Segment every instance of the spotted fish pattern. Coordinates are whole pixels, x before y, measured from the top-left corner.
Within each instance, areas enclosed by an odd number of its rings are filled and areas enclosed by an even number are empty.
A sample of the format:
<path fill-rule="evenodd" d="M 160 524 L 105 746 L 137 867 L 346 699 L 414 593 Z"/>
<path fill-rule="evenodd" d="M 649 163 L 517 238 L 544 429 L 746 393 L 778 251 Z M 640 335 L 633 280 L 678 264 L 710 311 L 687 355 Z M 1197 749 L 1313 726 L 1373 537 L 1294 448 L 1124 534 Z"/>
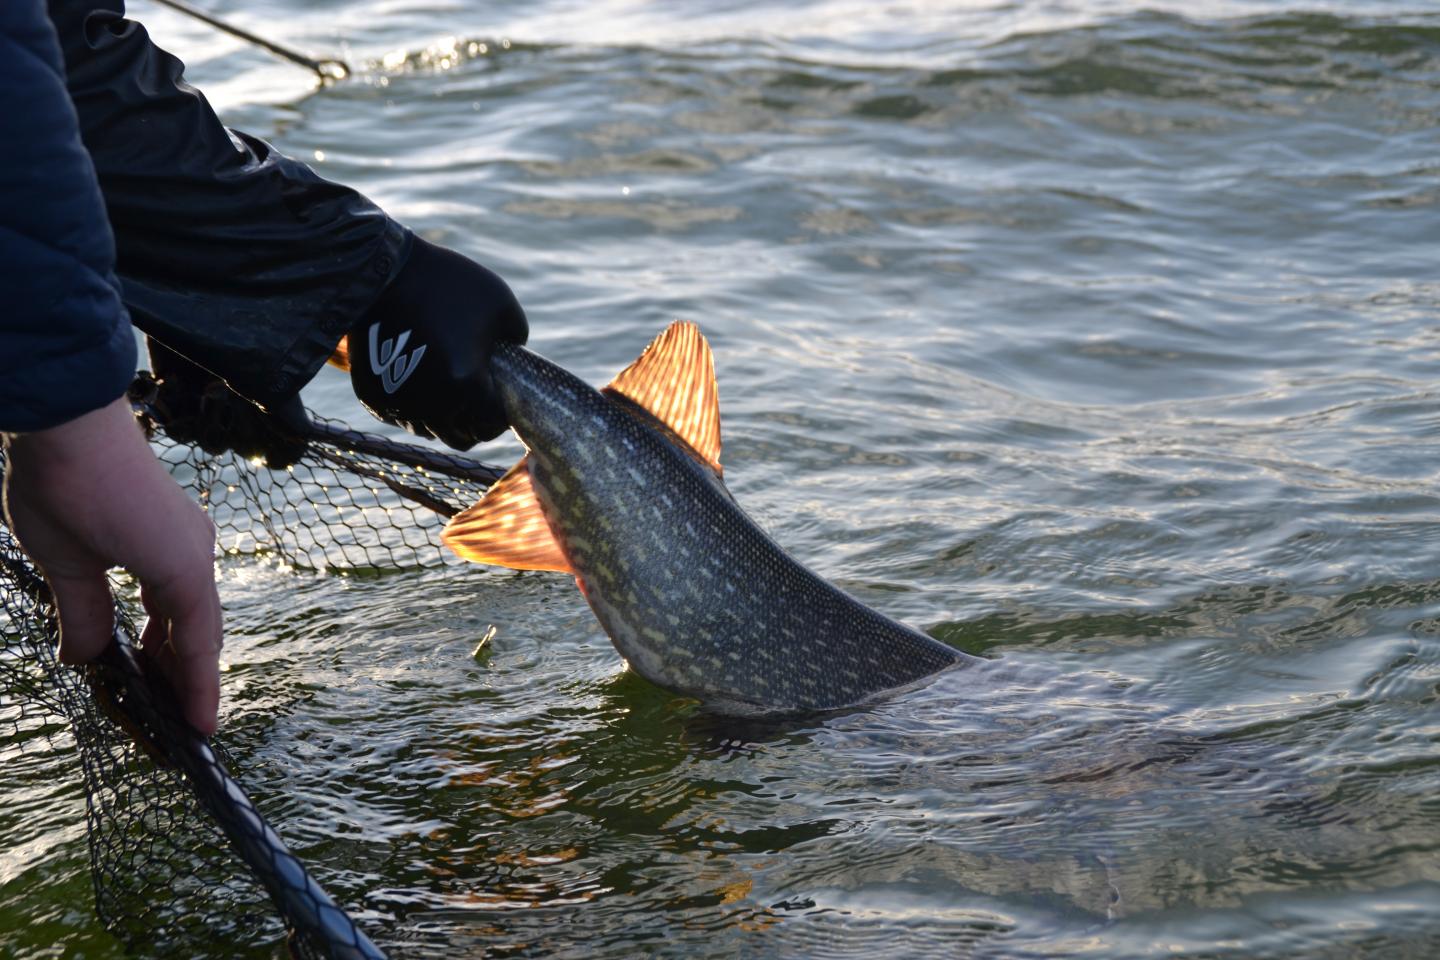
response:
<path fill-rule="evenodd" d="M 468 559 L 522 568 L 572 572 L 597 618 L 631 668 L 664 689 L 699 699 L 714 711 L 742 714 L 823 710 L 857 704 L 974 659 L 871 609 L 799 564 L 739 507 L 721 480 L 718 402 L 709 347 L 693 324 L 675 324 L 605 391 L 596 390 L 557 365 L 520 346 L 501 346 L 492 357 L 492 372 L 511 424 L 529 453 L 480 503 L 451 520 L 443 542 Z"/>

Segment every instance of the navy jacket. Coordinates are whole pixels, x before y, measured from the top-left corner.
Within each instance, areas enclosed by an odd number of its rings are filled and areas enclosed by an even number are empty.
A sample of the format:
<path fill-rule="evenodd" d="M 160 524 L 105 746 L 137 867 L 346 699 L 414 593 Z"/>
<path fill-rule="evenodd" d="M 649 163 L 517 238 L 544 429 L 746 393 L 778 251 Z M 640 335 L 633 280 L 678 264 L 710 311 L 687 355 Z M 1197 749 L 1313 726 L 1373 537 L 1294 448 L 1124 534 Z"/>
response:
<path fill-rule="evenodd" d="M 68 90 L 98 181 L 113 233 L 121 295 L 136 327 L 223 379 L 235 391 L 268 407 L 292 397 L 319 369 L 335 345 L 401 268 L 410 248 L 410 234 L 359 193 L 319 178 L 306 166 L 283 156 L 263 141 L 225 128 L 203 97 L 183 81 L 183 64 L 154 45 L 143 27 L 124 18 L 124 0 L 48 0 L 48 12 L 58 34 Z M 44 57 L 31 54 L 19 61 L 0 49 L 0 77 L 20 83 L 25 93 L 6 107 L 0 153 L 0 224 L 15 217 L 58 228 L 58 202 L 75 202 L 75 187 L 34 190 L 33 181 L 60 172 L 47 153 L 65 140 L 46 119 L 55 111 L 53 41 Z M 8 375 L 37 345 L 13 340 L 10 330 L 22 322 L 0 315 L 0 360 L 6 379 L 1 400 L 7 412 L 20 394 L 42 405 L 70 388 L 69 370 L 39 376 L 24 390 Z M 18 52 L 37 50 L 39 0 L 0 0 L 0 41 Z M 52 90 L 46 107 L 30 91 L 43 71 Z M 73 227 L 77 233 L 105 232 L 93 218 Z M 33 255 L 17 252 L 15 271 L 25 273 Z M 0 259 L 10 259 L 9 240 L 0 235 Z M 51 277 L 48 289 L 76 284 Z M 79 271 L 84 261 L 72 256 L 69 269 Z M 54 323 L 25 320 L 39 330 Z M 55 247 L 48 233 L 37 242 Z"/>
<path fill-rule="evenodd" d="M 137 364 L 134 339 L 114 271 L 114 247 L 91 160 L 80 141 L 76 116 L 66 91 L 59 47 L 40 0 L 5 0 L 0 3 L 0 89 L 7 93 L 0 114 L 0 430 L 25 432 L 52 427 L 111 402 L 125 391 Z"/>

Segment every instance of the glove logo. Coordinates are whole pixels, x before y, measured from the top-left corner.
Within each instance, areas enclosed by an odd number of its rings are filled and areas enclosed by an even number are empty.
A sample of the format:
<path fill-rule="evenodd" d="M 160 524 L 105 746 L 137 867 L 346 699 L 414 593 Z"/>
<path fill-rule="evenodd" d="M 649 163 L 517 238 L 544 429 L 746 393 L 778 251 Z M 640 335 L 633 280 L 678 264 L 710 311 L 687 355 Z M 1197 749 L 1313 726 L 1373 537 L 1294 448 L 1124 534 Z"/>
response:
<path fill-rule="evenodd" d="M 371 325 L 368 332 L 369 360 L 372 372 L 381 379 L 386 395 L 395 393 L 412 374 L 426 351 L 426 345 L 417 346 L 410 354 L 402 352 L 412 331 L 403 331 L 395 341 L 387 339 L 380 343 L 378 336 L 379 322 Z"/>

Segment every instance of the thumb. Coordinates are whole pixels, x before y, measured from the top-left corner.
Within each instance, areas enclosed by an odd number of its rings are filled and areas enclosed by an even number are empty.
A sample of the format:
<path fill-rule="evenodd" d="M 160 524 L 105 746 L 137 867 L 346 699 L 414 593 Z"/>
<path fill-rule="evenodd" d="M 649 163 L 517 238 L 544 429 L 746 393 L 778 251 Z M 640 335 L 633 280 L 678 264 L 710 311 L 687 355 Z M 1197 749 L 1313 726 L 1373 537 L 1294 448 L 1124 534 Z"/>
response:
<path fill-rule="evenodd" d="M 213 580 L 198 576 L 161 585 L 145 585 L 145 606 L 152 617 L 145 632 L 162 634 L 155 621 L 160 621 L 169 640 L 171 674 L 186 720 L 203 735 L 212 735 L 216 731 L 219 697 L 219 655 L 223 644 L 222 612 Z"/>
<path fill-rule="evenodd" d="M 183 708 L 186 719 L 203 735 L 208 736 L 216 733 L 220 691 L 218 658 L 220 650 L 218 610 L 215 615 L 200 614 L 186 622 L 177 621 L 172 626 L 172 636 L 187 637 L 186 645 L 177 652 L 183 687 Z"/>
<path fill-rule="evenodd" d="M 112 640 L 114 625 L 114 602 L 105 576 L 102 572 L 90 575 L 59 577 L 47 577 L 55 601 L 60 623 L 60 644 L 59 657 L 61 662 L 73 665 L 85 663 L 101 653 Z"/>

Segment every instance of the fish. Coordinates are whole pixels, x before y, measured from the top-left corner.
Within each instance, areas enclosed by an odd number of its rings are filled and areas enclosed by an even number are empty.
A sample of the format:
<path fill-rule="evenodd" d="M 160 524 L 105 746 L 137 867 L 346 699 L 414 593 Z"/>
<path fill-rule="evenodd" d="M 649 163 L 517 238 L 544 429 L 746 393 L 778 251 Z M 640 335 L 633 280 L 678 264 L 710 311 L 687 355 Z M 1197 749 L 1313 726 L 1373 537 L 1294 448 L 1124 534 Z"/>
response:
<path fill-rule="evenodd" d="M 802 565 L 742 510 L 723 482 L 718 391 L 711 349 L 695 323 L 676 321 L 660 334 L 633 363 L 600 391 L 525 347 L 503 343 L 492 353 L 491 374 L 510 425 L 528 451 L 477 503 L 451 518 L 441 534 L 442 543 L 465 560 L 523 570 L 562 571 L 573 575 L 591 610 L 631 670 L 672 693 L 698 700 L 705 709 L 721 714 L 756 716 L 833 710 L 864 704 L 948 669 L 986 663 L 870 608 Z"/>

